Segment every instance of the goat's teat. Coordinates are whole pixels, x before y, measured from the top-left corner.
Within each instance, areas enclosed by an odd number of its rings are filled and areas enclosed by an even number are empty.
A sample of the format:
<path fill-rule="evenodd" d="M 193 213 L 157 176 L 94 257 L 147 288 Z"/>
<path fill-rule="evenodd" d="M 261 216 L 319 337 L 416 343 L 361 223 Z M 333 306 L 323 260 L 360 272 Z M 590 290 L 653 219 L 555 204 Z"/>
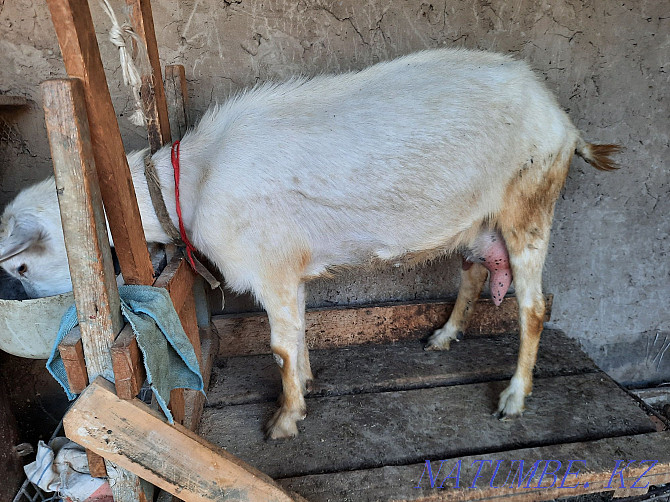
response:
<path fill-rule="evenodd" d="M 463 261 L 463 269 L 466 270 L 474 263 L 480 263 L 490 271 L 489 282 L 492 299 L 496 306 L 500 305 L 511 284 L 512 278 L 512 273 L 510 265 L 508 252 L 502 235 L 496 231 L 491 230 L 481 232 L 475 240 L 472 246 L 465 255 Z"/>

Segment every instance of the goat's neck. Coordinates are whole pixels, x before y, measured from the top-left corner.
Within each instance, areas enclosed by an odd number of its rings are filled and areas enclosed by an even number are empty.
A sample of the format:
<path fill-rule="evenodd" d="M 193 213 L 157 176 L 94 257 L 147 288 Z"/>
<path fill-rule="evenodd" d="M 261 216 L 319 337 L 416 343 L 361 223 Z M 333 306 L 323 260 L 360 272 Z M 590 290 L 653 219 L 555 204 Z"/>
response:
<path fill-rule="evenodd" d="M 128 158 L 143 226 L 147 242 L 170 243 L 170 239 L 163 229 L 157 217 L 150 197 L 144 172 L 144 159 L 142 155 L 132 154 Z M 197 176 L 196 171 L 200 165 L 197 153 L 188 147 L 188 140 L 185 145 L 182 141 L 180 160 L 181 169 L 180 176 L 180 202 L 183 220 L 187 234 L 192 223 L 194 198 L 192 187 Z M 176 210 L 174 173 L 171 161 L 171 148 L 169 144 L 156 152 L 152 157 L 158 176 L 164 201 L 171 219 L 175 227 L 179 228 L 179 224 Z"/>

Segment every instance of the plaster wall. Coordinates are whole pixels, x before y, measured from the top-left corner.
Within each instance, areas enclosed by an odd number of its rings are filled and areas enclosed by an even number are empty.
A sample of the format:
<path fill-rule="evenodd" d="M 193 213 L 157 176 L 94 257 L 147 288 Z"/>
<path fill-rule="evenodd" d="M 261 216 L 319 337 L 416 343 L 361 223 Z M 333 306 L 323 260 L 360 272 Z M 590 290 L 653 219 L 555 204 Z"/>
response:
<path fill-rule="evenodd" d="M 293 75 L 356 70 L 376 62 L 424 48 L 443 46 L 477 48 L 509 53 L 526 60 L 542 76 L 588 141 L 620 143 L 627 150 L 618 158 L 623 169 L 614 173 L 599 173 L 578 159 L 574 162 L 558 205 L 544 277 L 545 291 L 555 293 L 552 325 L 579 339 L 591 356 L 615 377 L 628 382 L 670 379 L 670 354 L 663 356 L 670 345 L 670 226 L 668 62 L 670 51 L 670 4 L 665 0 L 618 1 L 596 0 L 359 1 L 217 0 L 152 0 L 154 18 L 162 64 L 182 64 L 186 67 L 192 118 L 197 119 L 207 107 L 256 82 L 280 80 Z M 48 175 L 51 169 L 38 85 L 43 79 L 64 76 L 64 69 L 48 10 L 43 0 L 0 0 L 0 92 L 26 96 L 32 101 L 26 109 L 0 110 L 0 208 L 24 186 Z M 389 300 L 422 299 L 455 295 L 458 285 L 459 259 L 453 258 L 407 269 L 351 270 L 332 280 L 318 280 L 309 285 L 308 304 L 315 306 Z M 112 94 L 127 150 L 145 147 L 144 131 L 127 122 L 133 108 L 130 92 L 121 85 L 118 57 L 107 39 L 108 21 L 96 2 L 90 2 Z M 249 300 L 227 297 L 228 311 L 252 308 Z M 113 0 L 119 11 L 124 2 Z"/>

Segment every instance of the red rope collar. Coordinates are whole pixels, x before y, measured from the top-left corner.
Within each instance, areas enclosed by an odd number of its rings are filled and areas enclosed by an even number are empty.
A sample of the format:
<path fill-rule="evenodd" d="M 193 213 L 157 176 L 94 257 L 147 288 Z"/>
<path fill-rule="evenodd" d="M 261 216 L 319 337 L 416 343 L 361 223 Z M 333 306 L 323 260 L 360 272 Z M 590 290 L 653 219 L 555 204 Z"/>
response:
<path fill-rule="evenodd" d="M 186 246 L 186 251 L 188 260 L 193 270 L 197 270 L 193 256 L 195 248 L 189 240 L 186 234 L 182 218 L 179 194 L 180 166 L 179 151 L 180 141 L 175 141 L 172 146 L 171 155 L 171 159 L 174 172 L 175 186 L 176 212 L 177 212 L 180 235 L 182 240 Z"/>

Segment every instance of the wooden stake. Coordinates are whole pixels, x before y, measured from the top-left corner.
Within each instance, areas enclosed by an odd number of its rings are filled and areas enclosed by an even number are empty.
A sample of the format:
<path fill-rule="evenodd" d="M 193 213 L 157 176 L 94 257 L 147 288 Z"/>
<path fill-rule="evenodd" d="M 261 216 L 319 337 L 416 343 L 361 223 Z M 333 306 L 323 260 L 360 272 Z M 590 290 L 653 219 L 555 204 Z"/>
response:
<path fill-rule="evenodd" d="M 95 165 L 84 101 L 83 83 L 76 79 L 60 79 L 43 82 L 42 87 L 46 123 L 50 144 L 64 234 L 89 380 L 101 374 L 110 380 L 113 375 L 109 349 L 114 339 L 123 326 L 118 293 Z"/>
<path fill-rule="evenodd" d="M 119 335 L 111 348 L 115 380 L 116 393 L 122 399 L 132 399 L 139 393 L 146 378 L 146 373 L 139 347 L 131 326 L 128 323 Z"/>
<path fill-rule="evenodd" d="M 84 355 L 82 339 L 79 326 L 75 326 L 59 345 L 59 349 L 64 365 L 67 376 L 70 389 L 74 394 L 80 394 L 88 384 L 88 377 Z"/>
<path fill-rule="evenodd" d="M 62 222 L 80 328 L 87 374 L 90 382 L 100 374 L 112 380 L 113 372 L 110 347 L 123 324 L 120 308 L 120 302 L 112 262 L 90 136 L 82 82 L 77 79 L 59 79 L 42 83 L 45 117 L 51 150 Z M 110 481 L 116 502 L 131 502 L 147 498 L 139 480 L 132 474 L 110 465 L 116 477 Z M 98 475 L 103 471 L 95 461 L 94 470 Z"/>
<path fill-rule="evenodd" d="M 303 500 L 296 495 L 289 494 L 266 475 L 212 444 L 208 443 L 182 426 L 169 426 L 161 416 L 139 400 L 122 400 L 117 397 L 111 384 L 99 377 L 85 390 L 64 418 L 64 428 L 68 437 L 123 467 L 138 473 L 145 479 L 166 491 L 188 502 L 223 500 L 254 501 L 280 501 Z"/>
<path fill-rule="evenodd" d="M 181 65 L 170 65 L 165 67 L 165 89 L 170 127 L 174 140 L 180 140 L 186 132 L 189 125 L 188 120 L 188 99 L 185 74 L 185 68 Z"/>
<path fill-rule="evenodd" d="M 116 250 L 125 282 L 129 284 L 151 284 L 153 280 L 153 270 L 147 249 L 133 185 L 114 110 L 112 104 L 101 60 L 89 7 L 87 0 L 47 0 L 68 75 L 83 80 L 91 138 L 96 147 L 93 153 L 100 181 L 100 187 L 113 239 L 117 243 Z"/>
<path fill-rule="evenodd" d="M 164 145 L 171 143 L 170 123 L 168 117 L 168 111 L 163 83 L 150 0 L 126 0 L 127 5 L 131 7 L 130 17 L 135 31 L 143 41 L 150 66 L 147 72 L 142 75 L 142 85 L 140 93 L 143 101 L 145 114 L 147 118 L 148 140 L 153 154 Z"/>

